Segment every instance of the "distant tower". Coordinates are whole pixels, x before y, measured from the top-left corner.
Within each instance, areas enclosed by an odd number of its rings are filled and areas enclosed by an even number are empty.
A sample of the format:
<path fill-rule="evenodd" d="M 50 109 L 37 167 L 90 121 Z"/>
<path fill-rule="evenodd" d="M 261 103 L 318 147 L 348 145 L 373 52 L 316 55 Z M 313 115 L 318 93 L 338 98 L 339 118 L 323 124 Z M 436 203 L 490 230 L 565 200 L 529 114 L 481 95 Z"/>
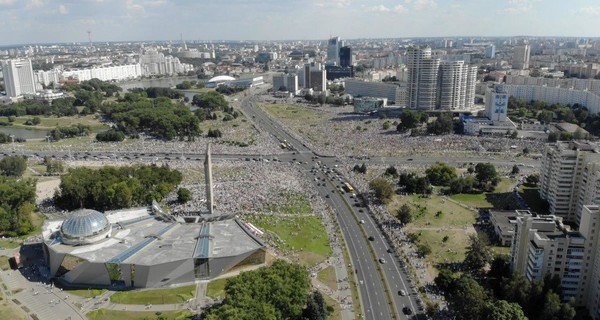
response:
<path fill-rule="evenodd" d="M 206 155 L 204 165 L 205 173 L 206 193 L 208 213 L 212 215 L 214 210 L 214 205 L 212 185 L 213 185 L 212 180 L 212 172 L 211 157 L 210 142 L 207 146 Z"/>
<path fill-rule="evenodd" d="M 92 43 L 91 36 L 92 31 L 88 29 L 87 31 L 88 37 L 89 45 L 90 49 L 92 47 Z"/>

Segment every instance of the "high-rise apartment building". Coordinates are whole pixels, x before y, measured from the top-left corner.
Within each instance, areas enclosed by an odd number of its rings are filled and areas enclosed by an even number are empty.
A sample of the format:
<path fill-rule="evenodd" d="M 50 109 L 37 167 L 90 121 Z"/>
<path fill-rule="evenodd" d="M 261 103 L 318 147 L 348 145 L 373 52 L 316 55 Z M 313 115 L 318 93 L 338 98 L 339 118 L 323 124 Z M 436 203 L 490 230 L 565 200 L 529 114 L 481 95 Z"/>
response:
<path fill-rule="evenodd" d="M 583 205 L 599 204 L 600 198 L 600 156 L 597 146 L 591 143 L 571 141 L 572 142 L 559 142 L 547 146 L 543 154 L 540 178 L 540 196 L 548 202 L 550 213 L 561 217 L 568 221 L 580 224 Z"/>
<path fill-rule="evenodd" d="M 304 69 L 304 87 L 308 89 L 309 87 L 315 91 L 319 92 L 323 92 L 327 90 L 326 71 L 322 64 L 318 63 L 311 63 L 309 64 L 305 64 Z"/>
<path fill-rule="evenodd" d="M 350 67 L 353 65 L 352 48 L 348 46 L 345 46 L 340 49 L 339 54 L 340 66 L 346 68 L 346 67 Z"/>
<path fill-rule="evenodd" d="M 477 72 L 477 68 L 469 65 L 460 60 L 452 61 L 440 61 L 440 59 L 432 57 L 431 48 L 427 47 L 421 48 L 412 47 L 407 50 L 407 64 L 408 70 L 407 74 L 408 88 L 409 108 L 423 110 L 448 110 L 467 109 L 471 107 L 474 101 L 475 95 L 475 87 Z"/>
<path fill-rule="evenodd" d="M 412 47 L 407 50 L 408 82 L 408 107 L 412 109 L 427 110 L 436 110 L 438 76 L 440 59 L 431 58 L 431 47 L 426 47 L 422 48 Z"/>
<path fill-rule="evenodd" d="M 517 213 L 514 236 L 511 248 L 511 265 L 512 271 L 522 273 L 529 281 L 540 281 L 546 275 L 557 276 L 561 279 L 562 299 L 566 301 L 572 298 L 575 302 L 575 306 L 584 306 L 587 302 L 590 295 L 598 285 L 589 283 L 591 279 L 599 273 L 600 269 L 594 268 L 598 243 L 599 219 L 600 212 L 592 206 L 586 208 L 582 218 L 589 224 L 583 225 L 578 230 L 574 230 L 563 224 L 562 219 L 553 215 L 539 215 L 526 211 Z"/>
<path fill-rule="evenodd" d="M 512 68 L 515 69 L 522 70 L 529 69 L 530 51 L 530 46 L 527 44 L 523 45 L 514 47 L 513 56 Z"/>
<path fill-rule="evenodd" d="M 7 97 L 18 97 L 24 94 L 34 94 L 36 91 L 36 80 L 34 76 L 31 60 L 29 59 L 17 59 L 13 60 L 6 60 L 2 61 L 2 67 Z"/>
<path fill-rule="evenodd" d="M 340 50 L 343 45 L 339 37 L 333 37 L 328 40 L 327 57 L 327 62 L 330 63 L 337 65 L 340 65 Z"/>

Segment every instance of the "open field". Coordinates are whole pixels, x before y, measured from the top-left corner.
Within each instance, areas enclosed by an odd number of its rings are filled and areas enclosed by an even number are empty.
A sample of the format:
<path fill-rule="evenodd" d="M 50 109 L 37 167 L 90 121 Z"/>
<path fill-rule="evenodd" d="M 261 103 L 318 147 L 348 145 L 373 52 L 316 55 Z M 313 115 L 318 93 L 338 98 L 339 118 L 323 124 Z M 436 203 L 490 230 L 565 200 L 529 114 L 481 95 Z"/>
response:
<path fill-rule="evenodd" d="M 10 269 L 9 258 L 10 257 L 4 256 L 0 256 L 0 270 L 8 270 Z"/>
<path fill-rule="evenodd" d="M 436 265 L 440 263 L 455 262 L 462 261 L 464 258 L 469 235 L 476 232 L 473 226 L 476 221 L 476 213 L 457 204 L 448 200 L 441 196 L 433 195 L 429 198 L 423 198 L 416 195 L 409 196 L 395 196 L 393 200 L 387 208 L 392 212 L 396 212 L 399 207 L 405 203 L 410 205 L 413 213 L 413 222 L 406 226 L 406 233 L 418 235 L 418 243 L 427 245 L 433 250 L 425 259 L 430 265 Z"/>
<path fill-rule="evenodd" d="M 206 87 L 202 88 L 192 88 L 183 90 L 175 89 L 177 90 L 184 93 L 186 92 L 199 93 L 205 93 L 216 90 L 214 89 L 216 88 L 209 88 Z"/>
<path fill-rule="evenodd" d="M 451 195 L 450 198 L 463 204 L 475 208 L 486 208 L 505 209 L 498 207 L 500 205 L 498 202 L 490 201 L 494 198 L 493 194 L 505 194 L 511 192 L 513 185 L 514 187 L 515 182 L 513 179 L 507 178 L 503 178 L 500 182 L 495 188 L 494 192 L 489 193 L 467 194 L 459 194 Z"/>
<path fill-rule="evenodd" d="M 80 123 L 81 124 L 90 126 L 94 132 L 106 130 L 110 127 L 100 122 L 98 115 L 88 115 L 86 116 L 79 116 L 57 117 L 52 116 L 50 117 L 38 116 L 40 119 L 40 124 L 33 126 L 23 124 L 28 120 L 36 116 L 28 116 L 16 117 L 15 121 L 11 127 L 18 128 L 45 130 L 51 130 L 59 126 L 64 127 Z M 0 117 L 0 122 L 8 122 L 8 117 Z"/>
<path fill-rule="evenodd" d="M 123 291 L 114 293 L 110 298 L 111 302 L 123 304 L 170 304 L 183 303 L 194 297 L 196 286 L 191 284 L 190 286 L 186 286 L 169 289 L 143 290 Z"/>
<path fill-rule="evenodd" d="M 337 290 L 337 281 L 335 269 L 333 266 L 329 266 L 317 273 L 317 278 L 328 287 L 333 290 Z"/>
<path fill-rule="evenodd" d="M 7 300 L 5 295 L 0 291 L 0 314 L 2 315 L 2 319 L 18 320 L 22 320 L 29 319 L 26 313 L 22 310 L 16 306 L 12 304 Z"/>
<path fill-rule="evenodd" d="M 278 252 L 287 256 L 294 254 L 298 255 L 299 263 L 306 266 L 312 266 L 324 260 L 332 254 L 332 250 L 329 244 L 328 236 L 320 218 L 313 216 L 286 216 L 282 217 L 267 215 L 246 215 L 246 220 L 267 233 L 270 238 L 269 243 L 278 250 Z"/>
<path fill-rule="evenodd" d="M 448 200 L 441 196 L 431 194 L 430 198 L 422 198 L 417 195 L 410 196 L 394 196 L 393 200 L 388 206 L 389 212 L 394 213 L 405 203 L 409 204 L 413 210 L 413 222 L 408 226 L 412 228 L 440 228 L 472 226 L 476 221 L 476 213 Z"/>
<path fill-rule="evenodd" d="M 156 319 L 160 317 L 165 320 L 178 320 L 191 319 L 192 313 L 186 310 L 180 311 L 165 311 L 161 312 L 145 311 L 124 311 L 103 309 L 99 309 L 88 313 L 86 316 L 91 320 L 112 320 L 116 319 L 123 320 L 139 320 Z"/>
<path fill-rule="evenodd" d="M 220 279 L 212 280 L 208 283 L 206 291 L 206 296 L 214 298 L 219 297 L 224 297 L 225 295 L 225 286 L 228 279 L 229 278 L 222 278 L 224 279 Z"/>

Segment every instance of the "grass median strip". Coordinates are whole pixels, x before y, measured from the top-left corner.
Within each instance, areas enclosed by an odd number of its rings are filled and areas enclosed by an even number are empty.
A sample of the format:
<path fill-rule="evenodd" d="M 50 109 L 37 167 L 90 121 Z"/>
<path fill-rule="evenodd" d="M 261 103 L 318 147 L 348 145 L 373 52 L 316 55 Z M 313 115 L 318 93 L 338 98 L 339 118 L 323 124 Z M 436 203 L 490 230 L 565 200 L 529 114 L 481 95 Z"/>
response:
<path fill-rule="evenodd" d="M 175 288 L 151 290 L 138 290 L 117 292 L 110 296 L 111 302 L 122 304 L 172 304 L 183 303 L 195 296 L 196 285 L 192 285 Z"/>

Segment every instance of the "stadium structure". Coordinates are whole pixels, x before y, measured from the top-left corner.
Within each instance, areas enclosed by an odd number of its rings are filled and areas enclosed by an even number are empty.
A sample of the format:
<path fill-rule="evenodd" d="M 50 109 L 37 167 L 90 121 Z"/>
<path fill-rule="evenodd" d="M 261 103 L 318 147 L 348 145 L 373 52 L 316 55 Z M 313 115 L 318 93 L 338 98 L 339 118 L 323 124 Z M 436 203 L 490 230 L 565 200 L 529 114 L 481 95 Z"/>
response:
<path fill-rule="evenodd" d="M 208 212 L 191 217 L 177 218 L 163 212 L 156 202 L 149 207 L 110 211 L 103 213 L 94 210 L 82 209 L 72 212 L 64 219 L 45 222 L 42 233 L 44 253 L 49 269 L 50 277 L 66 286 L 77 287 L 148 288 L 165 287 L 211 279 L 231 271 L 264 265 L 266 253 L 265 246 L 256 236 L 263 233 L 252 225 L 235 218 L 234 214 L 225 215 L 213 213 L 212 177 L 209 145 L 207 149 L 205 164 Z"/>

